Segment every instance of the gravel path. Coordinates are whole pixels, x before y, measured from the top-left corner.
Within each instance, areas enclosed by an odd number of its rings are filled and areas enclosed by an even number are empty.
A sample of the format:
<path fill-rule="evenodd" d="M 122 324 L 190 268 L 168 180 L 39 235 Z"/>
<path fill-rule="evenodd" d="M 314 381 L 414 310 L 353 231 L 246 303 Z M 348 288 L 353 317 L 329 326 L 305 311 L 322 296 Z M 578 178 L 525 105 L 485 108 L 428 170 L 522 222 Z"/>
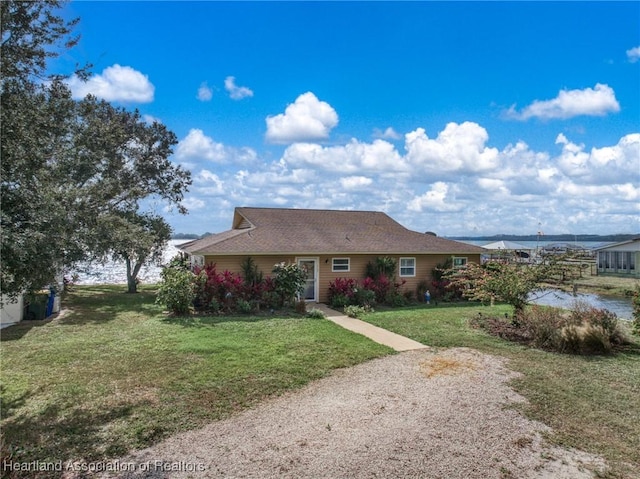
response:
<path fill-rule="evenodd" d="M 539 435 L 548 427 L 526 419 L 507 405 L 524 400 L 505 384 L 514 376 L 501 359 L 463 348 L 439 351 L 427 350 L 410 351 L 341 370 L 300 390 L 288 393 L 228 419 L 213 423 L 201 429 L 177 435 L 155 446 L 120 459 L 118 477 L 127 478 L 398 478 L 470 478 L 577 479 L 594 477 L 586 467 L 603 469 L 603 460 L 584 453 L 546 446 Z"/>

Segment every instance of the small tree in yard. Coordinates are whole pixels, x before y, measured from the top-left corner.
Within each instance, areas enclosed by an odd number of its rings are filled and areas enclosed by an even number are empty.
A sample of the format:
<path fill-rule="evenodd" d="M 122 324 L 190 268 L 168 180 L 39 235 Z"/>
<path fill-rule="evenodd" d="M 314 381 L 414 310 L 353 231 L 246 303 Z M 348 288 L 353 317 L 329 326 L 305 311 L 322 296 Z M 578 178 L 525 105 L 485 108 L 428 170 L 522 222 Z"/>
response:
<path fill-rule="evenodd" d="M 460 288 L 466 298 L 487 303 L 495 301 L 502 301 L 514 307 L 514 317 L 520 316 L 528 302 L 529 293 L 542 289 L 540 282 L 547 274 L 547 267 L 543 265 L 525 265 L 496 262 L 489 262 L 484 265 L 470 264 L 465 268 L 449 270 L 445 275 L 451 282 L 449 286 Z"/>
<path fill-rule="evenodd" d="M 275 265 L 273 271 L 274 276 L 273 279 L 275 292 L 280 296 L 281 304 L 293 303 L 298 295 L 303 294 L 307 278 L 307 273 L 296 264 L 285 264 L 284 262 Z"/>

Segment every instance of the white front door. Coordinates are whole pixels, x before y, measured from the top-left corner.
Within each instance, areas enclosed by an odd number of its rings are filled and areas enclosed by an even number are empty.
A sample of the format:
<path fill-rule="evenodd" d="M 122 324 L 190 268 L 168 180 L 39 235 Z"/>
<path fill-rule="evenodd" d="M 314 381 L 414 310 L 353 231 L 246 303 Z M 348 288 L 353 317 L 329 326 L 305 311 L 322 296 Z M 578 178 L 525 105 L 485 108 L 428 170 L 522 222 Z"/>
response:
<path fill-rule="evenodd" d="M 318 300 L 318 258 L 297 258 L 297 265 L 307 273 L 307 277 L 304 291 L 302 294 L 302 300 L 314 302 Z"/>

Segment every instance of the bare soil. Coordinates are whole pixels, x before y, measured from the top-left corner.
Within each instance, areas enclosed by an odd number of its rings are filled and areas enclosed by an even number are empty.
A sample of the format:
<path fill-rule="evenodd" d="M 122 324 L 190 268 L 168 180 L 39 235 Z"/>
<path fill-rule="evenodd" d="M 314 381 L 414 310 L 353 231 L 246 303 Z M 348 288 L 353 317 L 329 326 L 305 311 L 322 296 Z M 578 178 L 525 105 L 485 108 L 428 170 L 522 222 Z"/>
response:
<path fill-rule="evenodd" d="M 282 395 L 228 419 L 172 437 L 160 444 L 119 459 L 117 474 L 104 474 L 128 479 L 159 478 L 456 478 L 586 479 L 607 470 L 603 459 L 579 451 L 563 449 L 546 444 L 542 436 L 550 429 L 542 424 L 527 419 L 510 406 L 525 401 L 507 385 L 516 375 L 505 366 L 505 360 L 463 347 L 439 351 L 431 349 L 412 351 L 370 361 L 352 368 L 340 370 L 299 390 Z"/>

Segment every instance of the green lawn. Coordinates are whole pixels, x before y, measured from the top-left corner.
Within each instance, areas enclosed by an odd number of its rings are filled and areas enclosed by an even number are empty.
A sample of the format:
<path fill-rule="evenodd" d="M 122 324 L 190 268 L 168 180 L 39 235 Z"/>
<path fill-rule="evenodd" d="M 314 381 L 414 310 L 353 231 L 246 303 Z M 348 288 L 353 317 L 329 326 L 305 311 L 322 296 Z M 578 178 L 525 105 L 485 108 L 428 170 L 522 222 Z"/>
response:
<path fill-rule="evenodd" d="M 451 306 L 443 305 L 376 312 L 365 316 L 364 320 L 431 346 L 444 347 L 468 347 L 509 359 L 509 368 L 522 373 L 522 377 L 512 382 L 513 387 L 529 401 L 518 408 L 529 417 L 541 421 L 553 428 L 554 432 L 550 439 L 555 443 L 603 455 L 612 467 L 611 477 L 640 478 L 640 344 L 634 344 L 612 356 L 584 357 L 545 352 L 525 347 L 492 337 L 485 332 L 470 328 L 467 324 L 468 319 L 480 313 L 486 315 L 503 315 L 511 310 L 505 306 L 488 307 L 478 306 Z"/>
<path fill-rule="evenodd" d="M 266 397 L 277 395 L 326 375 L 333 369 L 349 366 L 391 353 L 390 349 L 351 333 L 325 320 L 309 319 L 293 314 L 268 317 L 200 317 L 192 319 L 168 318 L 154 302 L 154 289 L 144 287 L 138 295 L 123 294 L 122 287 L 78 287 L 66 300 L 64 307 L 72 310 L 69 314 L 50 322 L 25 322 L 2 331 L 2 360 L 1 385 L 3 446 L 1 460 L 10 457 L 12 461 L 100 460 L 121 455 L 132 449 L 147 446 L 175 432 L 197 427 L 253 405 Z"/>

